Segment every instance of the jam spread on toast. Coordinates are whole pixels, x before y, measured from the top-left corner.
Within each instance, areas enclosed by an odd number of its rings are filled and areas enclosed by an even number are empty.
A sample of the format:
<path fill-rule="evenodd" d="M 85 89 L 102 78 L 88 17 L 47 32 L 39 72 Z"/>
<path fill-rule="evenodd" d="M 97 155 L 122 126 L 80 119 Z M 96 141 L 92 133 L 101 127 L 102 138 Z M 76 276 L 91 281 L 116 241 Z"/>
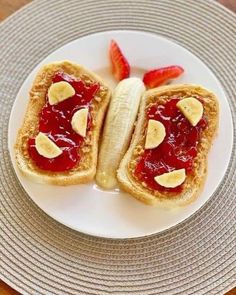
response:
<path fill-rule="evenodd" d="M 52 158 L 47 158 L 39 154 L 35 145 L 35 138 L 30 138 L 28 141 L 28 151 L 31 158 L 40 169 L 57 172 L 70 170 L 78 164 L 80 159 L 80 155 L 79 150 L 84 140 L 84 138 L 74 131 L 71 125 L 71 121 L 74 114 L 79 110 L 86 107 L 90 111 L 88 112 L 87 131 L 91 128 L 92 123 L 91 112 L 91 102 L 95 94 L 96 94 L 100 87 L 98 83 L 87 85 L 82 81 L 62 72 L 58 72 L 54 76 L 51 83 L 55 83 L 63 81 L 67 82 L 75 89 L 75 94 L 70 98 L 53 105 L 50 104 L 48 100 L 48 95 L 46 98 L 46 102 L 39 115 L 39 131 L 47 135 L 63 152 L 58 157 Z"/>
<path fill-rule="evenodd" d="M 140 181 L 145 183 L 148 188 L 159 191 L 166 191 L 178 193 L 182 191 L 183 185 L 172 188 L 167 188 L 160 185 L 154 180 L 156 176 L 179 169 L 185 169 L 186 174 L 193 173 L 193 165 L 194 159 L 197 155 L 197 147 L 202 131 L 208 126 L 207 119 L 203 116 L 196 126 L 192 126 L 183 114 L 179 110 L 176 105 L 180 100 L 180 98 L 174 96 L 165 103 L 163 104 L 152 104 L 147 110 L 146 116 L 148 121 L 149 119 L 156 120 L 162 123 L 165 127 L 166 135 L 162 143 L 155 148 L 151 149 L 146 149 L 138 161 L 133 175 Z M 202 102 L 200 97 L 195 97 L 200 101 Z"/>

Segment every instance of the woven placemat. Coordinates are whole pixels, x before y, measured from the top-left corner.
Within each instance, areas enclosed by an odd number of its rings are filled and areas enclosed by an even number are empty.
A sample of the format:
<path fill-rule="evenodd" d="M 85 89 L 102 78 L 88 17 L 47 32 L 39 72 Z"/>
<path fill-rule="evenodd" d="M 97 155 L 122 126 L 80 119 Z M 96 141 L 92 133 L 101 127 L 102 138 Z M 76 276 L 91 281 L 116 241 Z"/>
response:
<path fill-rule="evenodd" d="M 235 175 L 236 159 L 233 155 L 223 182 L 207 204 L 189 219 L 172 229 L 156 235 L 139 239 L 125 240 L 111 240 L 92 237 L 73 231 L 51 219 L 34 204 L 21 187 L 14 173 L 7 149 L 7 133 L 10 110 L 20 86 L 34 67 L 51 52 L 72 40 L 91 33 L 115 29 L 132 29 L 153 32 L 171 39 L 187 48 L 202 59 L 212 70 L 224 86 L 233 114 L 235 124 L 236 96 L 236 16 L 213 1 L 203 0 L 138 0 L 134 1 L 96 0 L 43 0 L 34 2 L 11 17 L 0 26 L 0 103 L 1 115 L 0 119 L 1 203 L 0 224 L 1 278 L 23 294 L 64 294 L 169 294 L 221 294 L 234 287 L 235 281 L 236 255 L 235 239 L 236 235 L 235 222 L 236 203 L 235 198 Z"/>

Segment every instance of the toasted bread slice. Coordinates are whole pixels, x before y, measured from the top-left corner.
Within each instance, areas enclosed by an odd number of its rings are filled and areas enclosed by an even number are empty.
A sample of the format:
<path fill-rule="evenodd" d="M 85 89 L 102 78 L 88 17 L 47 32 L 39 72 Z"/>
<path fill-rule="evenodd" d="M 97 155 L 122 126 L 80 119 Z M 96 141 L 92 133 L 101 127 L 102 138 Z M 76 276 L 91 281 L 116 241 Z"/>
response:
<path fill-rule="evenodd" d="M 67 61 L 63 61 L 61 62 L 56 62 L 43 66 L 36 76 L 29 94 L 29 101 L 23 124 L 18 133 L 15 147 L 16 161 L 19 168 L 23 174 L 35 182 L 59 185 L 68 185 L 88 182 L 92 180 L 96 172 L 98 145 L 99 136 L 106 110 L 110 99 L 111 93 L 109 89 L 100 77 L 81 66 Z M 80 159 L 79 164 L 69 171 L 61 172 L 52 172 L 39 169 L 31 159 L 28 152 L 28 139 L 37 135 L 39 131 L 39 114 L 46 101 L 46 96 L 48 89 L 52 82 L 52 78 L 56 72 L 63 72 L 84 81 L 87 85 L 96 82 L 100 83 L 100 88 L 98 92 L 92 100 L 92 109 L 91 114 L 93 123 L 91 128 L 87 133 L 86 137 L 80 149 L 81 161 Z"/>
<path fill-rule="evenodd" d="M 195 85 L 184 84 L 182 85 L 165 86 L 146 91 L 142 99 L 138 118 L 130 147 L 122 160 L 117 173 L 117 176 L 119 183 L 123 189 L 139 200 L 149 205 L 162 205 L 166 207 L 171 207 L 182 206 L 190 203 L 196 199 L 204 184 L 207 173 L 207 156 L 217 131 L 218 126 L 219 110 L 217 98 L 213 93 L 199 86 Z M 187 176 L 183 185 L 183 189 L 181 193 L 167 192 L 169 191 L 160 192 L 149 188 L 136 179 L 133 173 L 138 159 L 144 150 L 145 136 L 145 132 L 147 125 L 146 110 L 151 103 L 158 103 L 162 104 L 174 95 L 176 95 L 181 98 L 196 95 L 203 97 L 204 103 L 204 114 L 208 120 L 208 127 L 201 132 L 201 137 L 197 147 L 198 152 L 196 157 L 194 160 L 194 170 L 193 174 Z"/>

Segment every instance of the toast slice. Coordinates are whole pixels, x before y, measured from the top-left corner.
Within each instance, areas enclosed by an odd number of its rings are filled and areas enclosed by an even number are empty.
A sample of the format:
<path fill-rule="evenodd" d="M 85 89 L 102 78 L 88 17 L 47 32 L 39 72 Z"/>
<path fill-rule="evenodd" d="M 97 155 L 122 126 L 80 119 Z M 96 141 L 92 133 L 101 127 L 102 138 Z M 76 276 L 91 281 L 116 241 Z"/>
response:
<path fill-rule="evenodd" d="M 120 185 L 123 189 L 139 200 L 149 205 L 155 205 L 169 207 L 183 206 L 192 202 L 196 199 L 204 184 L 207 173 L 207 157 L 214 138 L 217 132 L 219 116 L 219 110 L 217 98 L 213 93 L 197 85 L 181 84 L 183 85 L 162 86 L 145 92 L 142 99 L 136 126 L 130 146 L 121 162 L 117 173 L 117 177 Z M 134 171 L 138 161 L 144 150 L 145 136 L 147 125 L 146 109 L 152 104 L 163 104 L 171 97 L 176 96 L 182 99 L 182 98 L 198 95 L 202 97 L 204 109 L 204 116 L 206 116 L 208 123 L 207 127 L 202 132 L 197 147 L 197 155 L 194 159 L 193 166 L 194 168 L 193 173 L 187 174 L 184 182 L 182 191 L 178 192 L 162 191 L 151 189 L 144 183 L 140 182 L 135 175 Z"/>
<path fill-rule="evenodd" d="M 23 124 L 18 133 L 15 146 L 16 161 L 19 168 L 22 173 L 33 181 L 40 183 L 44 183 L 58 185 L 68 185 L 88 182 L 92 180 L 96 172 L 98 146 L 98 142 L 103 121 L 110 98 L 111 93 L 108 87 L 99 76 L 86 69 L 80 65 L 67 61 L 63 61 L 59 62 L 56 62 L 43 66 L 36 76 L 29 94 L 29 101 Z M 99 83 L 100 87 L 98 91 L 92 99 L 91 104 L 91 109 L 92 125 L 90 129 L 87 133 L 86 137 L 79 150 L 81 157 L 81 159 L 77 165 L 69 171 L 58 172 L 54 172 L 40 169 L 33 161 L 30 156 L 28 150 L 28 139 L 36 136 L 39 131 L 39 114 L 46 101 L 46 94 L 52 82 L 53 76 L 58 72 L 62 72 L 71 76 L 82 80 L 87 85 L 94 83 Z"/>

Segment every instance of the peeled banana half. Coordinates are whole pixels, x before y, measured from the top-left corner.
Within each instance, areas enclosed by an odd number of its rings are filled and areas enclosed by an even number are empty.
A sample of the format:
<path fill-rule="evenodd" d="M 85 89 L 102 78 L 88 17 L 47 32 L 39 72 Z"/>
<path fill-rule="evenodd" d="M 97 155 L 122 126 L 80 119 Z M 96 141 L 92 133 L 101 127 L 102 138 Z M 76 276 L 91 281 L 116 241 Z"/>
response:
<path fill-rule="evenodd" d="M 116 173 L 121 160 L 123 157 L 129 145 L 134 127 L 134 123 L 136 118 L 141 97 L 146 88 L 143 83 L 139 78 L 133 77 L 122 80 L 116 87 L 111 101 L 109 107 L 105 123 L 98 161 L 98 167 L 96 177 L 97 184 L 106 189 L 114 189 L 117 185 Z"/>

